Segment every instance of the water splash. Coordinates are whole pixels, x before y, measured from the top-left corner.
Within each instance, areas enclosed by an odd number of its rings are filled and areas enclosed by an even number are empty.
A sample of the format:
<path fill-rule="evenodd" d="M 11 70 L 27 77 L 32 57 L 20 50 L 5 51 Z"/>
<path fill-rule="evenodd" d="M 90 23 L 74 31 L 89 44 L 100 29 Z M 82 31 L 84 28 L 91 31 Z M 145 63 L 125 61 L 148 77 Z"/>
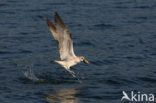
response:
<path fill-rule="evenodd" d="M 82 82 L 79 78 L 75 77 L 81 85 Z"/>
<path fill-rule="evenodd" d="M 37 78 L 32 69 L 33 68 L 33 64 L 29 64 L 31 65 L 26 65 L 25 68 L 27 70 L 23 71 L 24 76 L 29 79 L 33 81 L 41 81 L 39 80 L 41 79 Z"/>

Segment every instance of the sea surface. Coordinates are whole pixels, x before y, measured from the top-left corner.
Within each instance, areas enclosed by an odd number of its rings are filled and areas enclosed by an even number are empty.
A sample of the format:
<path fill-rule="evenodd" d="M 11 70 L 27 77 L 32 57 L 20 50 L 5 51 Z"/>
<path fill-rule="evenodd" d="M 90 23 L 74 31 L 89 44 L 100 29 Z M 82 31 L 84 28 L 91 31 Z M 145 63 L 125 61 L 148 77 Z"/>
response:
<path fill-rule="evenodd" d="M 138 93 L 154 94 L 156 98 L 156 0 L 0 0 L 0 103 L 124 103 L 129 103 L 125 100 L 121 101 L 122 95 L 123 97 L 122 91 L 124 91 L 130 96 L 131 91 Z M 88 65 L 81 63 L 71 68 L 75 72 L 78 79 L 74 78 L 63 68 L 59 65 L 49 61 L 54 60 L 60 60 L 57 45 L 57 44 L 50 32 L 46 23 L 46 17 L 54 21 L 54 12 L 58 12 L 71 32 L 74 43 L 74 50 L 76 55 L 83 56 L 89 61 Z M 155 102 L 147 102 L 151 103 Z"/>

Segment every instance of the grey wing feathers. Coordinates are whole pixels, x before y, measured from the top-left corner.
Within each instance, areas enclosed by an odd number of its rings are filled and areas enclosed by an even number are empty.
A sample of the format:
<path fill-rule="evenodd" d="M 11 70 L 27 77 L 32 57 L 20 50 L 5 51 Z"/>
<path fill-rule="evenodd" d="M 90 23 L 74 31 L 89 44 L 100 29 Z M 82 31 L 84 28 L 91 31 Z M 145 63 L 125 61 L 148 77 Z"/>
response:
<path fill-rule="evenodd" d="M 59 44 L 59 51 L 61 60 L 69 59 L 75 57 L 75 55 L 73 49 L 73 43 L 70 32 L 69 31 L 60 17 L 56 12 L 55 15 L 55 27 L 52 22 L 47 18 L 47 23 L 49 28 L 53 35 L 56 41 L 57 40 Z"/>

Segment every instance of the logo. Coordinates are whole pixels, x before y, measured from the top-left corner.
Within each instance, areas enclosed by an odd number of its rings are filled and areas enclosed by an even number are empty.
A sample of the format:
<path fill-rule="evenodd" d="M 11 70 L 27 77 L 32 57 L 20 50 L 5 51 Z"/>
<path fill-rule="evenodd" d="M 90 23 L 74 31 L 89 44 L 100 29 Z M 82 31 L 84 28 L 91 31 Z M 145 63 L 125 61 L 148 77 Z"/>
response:
<path fill-rule="evenodd" d="M 150 93 L 152 94 L 148 94 L 139 92 L 136 93 L 133 91 L 130 92 L 130 95 L 129 95 L 124 91 L 122 91 L 123 95 L 121 99 L 121 101 L 125 101 L 123 100 L 127 101 L 131 101 L 140 102 L 146 101 L 149 102 L 154 101 L 155 97 L 154 98 L 154 94 Z"/>

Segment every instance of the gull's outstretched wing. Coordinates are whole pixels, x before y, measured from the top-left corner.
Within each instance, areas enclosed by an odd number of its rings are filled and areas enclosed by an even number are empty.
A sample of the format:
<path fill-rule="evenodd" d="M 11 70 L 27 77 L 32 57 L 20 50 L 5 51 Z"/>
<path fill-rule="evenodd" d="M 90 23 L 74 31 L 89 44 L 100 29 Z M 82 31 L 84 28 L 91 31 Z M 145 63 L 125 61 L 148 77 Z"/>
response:
<path fill-rule="evenodd" d="M 58 41 L 59 51 L 61 60 L 70 59 L 74 57 L 75 57 L 74 51 L 73 48 L 73 43 L 71 35 L 68 29 L 65 25 L 63 21 L 60 17 L 56 11 L 55 13 L 55 26 L 47 17 L 47 23 L 49 28 L 55 39 L 56 40 Z"/>

